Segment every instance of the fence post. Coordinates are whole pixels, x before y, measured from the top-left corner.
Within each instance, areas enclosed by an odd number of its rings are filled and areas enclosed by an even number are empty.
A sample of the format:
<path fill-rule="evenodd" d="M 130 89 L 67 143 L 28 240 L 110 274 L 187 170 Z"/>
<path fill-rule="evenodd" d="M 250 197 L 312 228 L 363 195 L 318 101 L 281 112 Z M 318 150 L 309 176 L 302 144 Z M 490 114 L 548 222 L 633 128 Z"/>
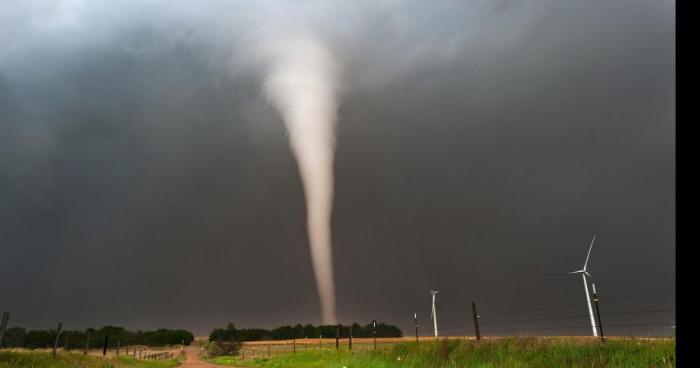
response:
<path fill-rule="evenodd" d="M 336 349 L 340 348 L 339 347 L 339 341 L 340 329 L 340 325 L 337 325 L 336 328 Z"/>
<path fill-rule="evenodd" d="M 600 333 L 601 343 L 605 343 L 605 339 L 603 331 L 602 323 L 599 306 L 599 302 L 596 290 L 595 284 L 596 283 L 592 282 L 593 294 L 595 306 L 598 322 L 598 326 Z"/>
<path fill-rule="evenodd" d="M 376 320 L 374 320 L 372 321 L 373 327 L 373 337 L 374 349 L 376 352 L 376 346 L 377 348 L 376 341 Z"/>
<path fill-rule="evenodd" d="M 120 339 L 117 340 L 116 355 L 118 356 L 120 352 Z"/>
<path fill-rule="evenodd" d="M 414 319 L 415 335 L 416 343 L 420 342 L 419 341 L 418 332 L 418 330 L 417 313 L 414 313 Z"/>
<path fill-rule="evenodd" d="M 89 351 L 90 332 L 88 329 L 86 332 L 86 342 L 84 354 L 87 355 Z"/>
<path fill-rule="evenodd" d="M 297 352 L 296 351 L 296 339 L 293 339 L 293 353 Z"/>
<path fill-rule="evenodd" d="M 70 351 L 68 341 L 69 332 L 68 334 L 67 330 L 64 334 L 64 345 L 65 343 L 64 350 L 66 351 Z"/>
<path fill-rule="evenodd" d="M 0 323 L 0 349 L 2 349 L 2 345 L 6 331 L 9 320 L 10 313 L 5 311 L 2 315 L 2 319 Z"/>
<path fill-rule="evenodd" d="M 478 318 L 480 317 L 477 312 L 476 304 L 472 301 L 472 311 L 475 328 L 475 331 L 477 342 L 481 342 L 481 336 L 479 327 Z"/>
<path fill-rule="evenodd" d="M 105 334 L 105 336 L 103 348 L 103 356 L 105 356 L 107 352 L 108 340 L 108 334 Z"/>
<path fill-rule="evenodd" d="M 55 356 L 56 354 L 58 344 L 61 331 L 62 327 L 62 323 L 60 322 L 59 322 L 57 327 L 55 340 L 52 352 L 52 355 Z"/>
<path fill-rule="evenodd" d="M 353 326 L 354 325 L 350 324 L 349 329 L 349 338 L 348 342 L 349 350 L 352 350 L 352 344 L 353 330 Z"/>

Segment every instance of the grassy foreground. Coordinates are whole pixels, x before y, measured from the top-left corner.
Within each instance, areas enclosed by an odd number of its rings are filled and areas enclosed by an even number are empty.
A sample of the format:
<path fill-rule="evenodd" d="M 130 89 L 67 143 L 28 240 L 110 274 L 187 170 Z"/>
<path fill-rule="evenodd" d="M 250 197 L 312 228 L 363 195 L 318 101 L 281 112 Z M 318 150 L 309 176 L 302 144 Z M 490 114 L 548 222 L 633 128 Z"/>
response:
<path fill-rule="evenodd" d="M 602 345 L 596 341 L 567 340 L 539 338 L 506 338 L 508 339 L 488 340 L 477 344 L 473 341 L 445 340 L 418 344 L 404 343 L 378 351 L 356 352 L 351 353 L 346 350 L 306 351 L 269 358 L 260 358 L 241 362 L 232 357 L 220 357 L 214 362 L 221 364 L 254 367 L 274 368 L 278 367 L 299 368 L 360 368 L 371 367 L 375 368 L 410 367 L 516 367 L 520 368 L 533 367 L 675 367 L 675 339 L 651 340 L 633 339 L 611 340 Z"/>
<path fill-rule="evenodd" d="M 153 361 L 138 360 L 132 357 L 122 356 L 110 359 L 94 356 L 85 355 L 81 353 L 59 353 L 55 358 L 48 352 L 24 351 L 0 351 L 0 368 L 43 368 L 47 367 L 56 368 L 169 368 L 176 367 L 181 361 L 176 358 L 167 360 Z"/>

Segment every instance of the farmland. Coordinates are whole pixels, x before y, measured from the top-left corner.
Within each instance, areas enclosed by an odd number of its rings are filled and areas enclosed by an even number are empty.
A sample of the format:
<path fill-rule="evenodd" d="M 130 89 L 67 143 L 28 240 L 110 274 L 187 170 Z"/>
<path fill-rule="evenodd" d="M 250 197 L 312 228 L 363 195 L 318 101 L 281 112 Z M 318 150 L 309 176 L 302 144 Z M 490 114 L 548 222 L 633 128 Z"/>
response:
<path fill-rule="evenodd" d="M 176 358 L 164 360 L 140 360 L 130 356 L 126 356 L 122 355 L 117 357 L 112 356 L 104 358 L 98 355 L 85 355 L 81 353 L 74 353 L 62 352 L 53 357 L 50 352 L 42 351 L 18 350 L 0 351 L 0 368 L 42 368 L 46 367 L 57 368 L 73 368 L 77 367 L 84 368 L 170 368 L 179 366 L 181 358 Z"/>
<path fill-rule="evenodd" d="M 375 352 L 371 338 L 353 342 L 353 351 L 348 350 L 347 345 L 336 350 L 334 343 L 323 345 L 324 341 L 317 341 L 315 345 L 299 343 L 293 353 L 289 344 L 275 343 L 274 348 L 263 341 L 245 345 L 243 350 L 249 355 L 234 357 L 220 357 L 210 360 L 211 363 L 234 366 L 273 368 L 278 367 L 302 368 L 403 367 L 675 367 L 675 339 L 610 338 L 604 345 L 598 340 L 586 338 L 560 338 L 520 337 L 516 338 L 490 338 L 478 343 L 472 339 L 456 338 L 435 340 L 426 338 L 418 344 L 401 339 L 381 339 Z"/>

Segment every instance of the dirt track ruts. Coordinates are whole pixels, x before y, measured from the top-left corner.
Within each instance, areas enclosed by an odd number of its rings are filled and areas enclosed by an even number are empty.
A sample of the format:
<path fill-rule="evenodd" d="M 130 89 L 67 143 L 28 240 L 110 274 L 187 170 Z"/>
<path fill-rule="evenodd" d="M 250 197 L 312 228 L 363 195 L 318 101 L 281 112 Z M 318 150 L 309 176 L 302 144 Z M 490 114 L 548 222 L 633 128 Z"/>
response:
<path fill-rule="evenodd" d="M 199 357 L 200 348 L 197 346 L 190 346 L 185 349 L 186 355 L 186 360 L 177 368 L 231 368 L 231 366 L 218 365 L 202 361 Z"/>

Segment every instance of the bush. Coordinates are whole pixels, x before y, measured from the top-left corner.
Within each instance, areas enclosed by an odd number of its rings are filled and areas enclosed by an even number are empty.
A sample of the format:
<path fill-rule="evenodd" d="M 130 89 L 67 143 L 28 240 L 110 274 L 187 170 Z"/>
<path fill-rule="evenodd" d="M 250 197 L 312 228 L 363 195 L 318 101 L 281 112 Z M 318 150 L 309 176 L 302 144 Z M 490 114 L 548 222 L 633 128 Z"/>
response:
<path fill-rule="evenodd" d="M 208 344 L 206 349 L 208 358 L 214 358 L 220 356 L 234 356 L 239 354 L 242 345 L 241 342 L 236 341 L 230 342 L 215 341 Z"/>

